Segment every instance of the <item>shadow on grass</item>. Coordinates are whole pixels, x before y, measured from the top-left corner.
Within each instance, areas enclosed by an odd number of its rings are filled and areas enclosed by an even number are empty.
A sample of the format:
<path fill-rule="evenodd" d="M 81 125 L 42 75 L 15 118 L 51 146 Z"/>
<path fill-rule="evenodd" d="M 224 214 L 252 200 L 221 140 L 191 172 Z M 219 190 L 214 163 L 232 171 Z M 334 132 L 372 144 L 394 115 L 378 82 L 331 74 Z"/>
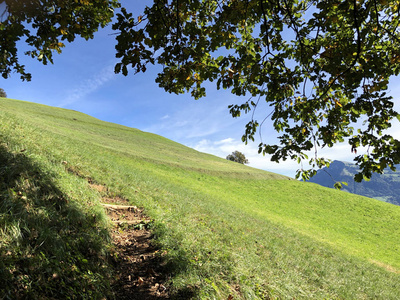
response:
<path fill-rule="evenodd" d="M 109 280 L 110 270 L 107 263 L 106 253 L 108 234 L 105 228 L 100 226 L 96 219 L 101 216 L 81 210 L 75 202 L 57 188 L 53 180 L 57 175 L 50 172 L 44 172 L 23 153 L 11 153 L 5 145 L 0 145 L 0 299 L 63 299 L 67 298 L 96 299 L 104 298 L 109 290 Z"/>
<path fill-rule="evenodd" d="M 97 222 L 101 217 L 95 213 L 82 210 L 77 203 L 57 187 L 54 179 L 59 175 L 44 170 L 23 153 L 13 153 L 4 145 L 0 145 L 0 299 L 64 299 L 68 298 L 91 299 L 110 299 L 114 298 L 110 284 L 114 275 L 113 260 L 108 256 L 110 238 L 107 230 Z M 188 260 L 180 255 L 179 259 L 171 260 L 166 263 L 160 260 L 152 263 L 158 263 L 165 279 L 186 269 Z M 174 299 L 189 299 L 195 296 L 195 289 L 189 288 L 174 291 L 167 298 Z M 160 299 L 142 291 L 143 299 Z M 126 295 L 127 299 L 138 299 Z"/>

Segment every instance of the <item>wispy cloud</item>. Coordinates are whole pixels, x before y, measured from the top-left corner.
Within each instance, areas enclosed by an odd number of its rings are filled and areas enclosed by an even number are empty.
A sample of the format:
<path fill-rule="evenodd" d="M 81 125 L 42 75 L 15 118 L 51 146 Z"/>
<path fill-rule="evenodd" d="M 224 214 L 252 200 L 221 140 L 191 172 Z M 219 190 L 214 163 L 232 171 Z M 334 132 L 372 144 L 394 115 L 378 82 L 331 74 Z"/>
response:
<path fill-rule="evenodd" d="M 249 161 L 249 166 L 256 168 L 265 170 L 273 172 L 292 177 L 294 177 L 296 172 L 300 167 L 296 162 L 287 160 L 289 161 L 280 162 L 279 164 L 275 162 L 271 162 L 269 156 L 263 156 L 262 154 L 258 154 L 258 146 L 254 143 L 250 143 L 246 145 L 240 140 L 237 140 L 233 138 L 228 138 L 220 140 L 213 141 L 205 139 L 201 140 L 196 144 L 191 147 L 201 152 L 209 153 L 215 155 L 219 157 L 224 158 L 229 154 L 237 150 L 243 153 Z"/>
<path fill-rule="evenodd" d="M 239 139 L 229 138 L 225 138 L 227 139 L 217 140 L 203 139 L 196 143 L 189 146 L 201 152 L 209 153 L 219 157 L 224 158 L 229 154 L 236 150 L 244 153 L 250 164 L 248 164 L 252 167 L 269 171 L 292 177 L 294 177 L 297 171 L 302 168 L 306 169 L 311 168 L 307 161 L 303 161 L 303 164 L 299 164 L 295 161 L 289 159 L 285 161 L 281 161 L 278 163 L 270 161 L 271 156 L 267 155 L 258 154 L 258 148 L 257 143 L 250 143 L 246 145 Z M 328 159 L 352 162 L 356 154 L 350 152 L 350 146 L 346 143 L 340 143 L 331 148 L 318 149 L 318 157 L 323 157 Z M 315 154 L 315 152 L 309 151 L 307 154 L 311 159 Z M 359 154 L 365 152 L 367 149 L 359 149 Z"/>
<path fill-rule="evenodd" d="M 87 79 L 82 82 L 77 86 L 72 88 L 71 90 L 67 91 L 67 97 L 61 102 L 60 107 L 64 107 L 74 103 L 78 101 L 102 87 L 105 84 L 115 78 L 114 69 L 114 65 L 110 65 L 105 67 L 91 77 Z"/>
<path fill-rule="evenodd" d="M 151 132 L 165 136 L 174 140 L 185 144 L 215 135 L 224 132 L 232 130 L 231 125 L 236 121 L 228 115 L 226 105 L 216 105 L 213 103 L 205 103 L 194 101 L 189 99 L 192 103 L 186 103 L 180 107 L 175 106 L 168 111 L 164 116 L 150 126 L 142 129 L 145 131 Z"/>

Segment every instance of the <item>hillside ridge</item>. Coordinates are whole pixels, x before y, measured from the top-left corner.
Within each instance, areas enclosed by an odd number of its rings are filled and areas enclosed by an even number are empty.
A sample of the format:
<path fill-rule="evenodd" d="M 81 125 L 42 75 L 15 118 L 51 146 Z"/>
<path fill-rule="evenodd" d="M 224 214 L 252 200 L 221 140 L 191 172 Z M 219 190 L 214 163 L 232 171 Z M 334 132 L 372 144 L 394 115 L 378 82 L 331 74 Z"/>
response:
<path fill-rule="evenodd" d="M 397 299 L 400 282 L 400 251 L 398 242 L 400 238 L 400 207 L 372 199 L 298 181 L 199 152 L 159 136 L 101 121 L 72 111 L 3 98 L 0 102 L 0 289 L 0 298 L 9 299 L 16 295 L 21 298 L 53 299 L 80 298 L 88 299 L 115 298 L 112 279 L 118 274 L 113 256 L 111 239 L 113 227 L 102 205 L 105 199 L 126 199 L 120 204 L 138 207 L 150 222 L 143 224 L 153 237 L 151 244 L 159 251 L 154 257 L 162 259 L 164 282 L 153 281 L 154 293 L 168 291 L 169 298 L 190 299 L 266 299 L 270 298 L 343 299 Z M 129 283 L 141 287 L 140 270 L 134 270 Z M 135 237 L 127 237 L 124 242 L 133 246 Z"/>

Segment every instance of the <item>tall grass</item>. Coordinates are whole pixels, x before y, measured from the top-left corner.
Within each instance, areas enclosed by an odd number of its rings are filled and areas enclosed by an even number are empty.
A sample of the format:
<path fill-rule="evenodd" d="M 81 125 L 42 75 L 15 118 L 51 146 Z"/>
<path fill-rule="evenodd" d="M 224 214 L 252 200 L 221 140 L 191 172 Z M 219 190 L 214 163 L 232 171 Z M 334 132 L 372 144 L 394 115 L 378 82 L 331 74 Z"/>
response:
<path fill-rule="evenodd" d="M 15 119 L 2 115 L 0 150 L 0 299 L 64 299 L 68 298 L 99 299 L 111 294 L 109 284 L 112 272 L 107 259 L 109 248 L 109 237 L 105 215 L 98 203 L 98 196 L 88 188 L 85 182 L 66 172 L 61 162 L 48 162 L 49 157 L 43 156 L 37 152 L 41 137 L 35 136 L 36 129 L 25 127 Z"/>
<path fill-rule="evenodd" d="M 239 299 L 273 298 L 362 299 L 368 298 L 397 299 L 399 282 L 399 246 L 400 210 L 397 206 L 293 180 L 286 177 L 255 169 L 197 152 L 162 137 L 137 130 L 97 120 L 81 113 L 6 99 L 0 103 L 1 137 L 5 153 L 30 160 L 29 168 L 44 174 L 31 187 L 50 182 L 55 198 L 68 200 L 63 206 L 61 218 L 54 209 L 41 212 L 41 219 L 51 222 L 60 219 L 66 221 L 59 228 L 70 228 L 78 219 L 89 224 L 75 230 L 76 234 L 93 238 L 97 248 L 92 251 L 97 261 L 107 253 L 106 225 L 97 203 L 100 196 L 91 191 L 84 179 L 89 178 L 106 186 L 109 194 L 126 198 L 136 205 L 142 206 L 150 217 L 154 219 L 154 231 L 157 242 L 165 254 L 165 271 L 170 274 L 170 285 L 175 294 L 207 299 L 225 299 L 229 296 Z M 2 241 L 17 240 L 24 228 L 34 228 L 38 225 L 26 224 L 20 211 L 27 208 L 18 192 L 23 188 L 18 186 L 14 201 L 21 209 L 0 226 Z M 109 269 L 106 263 L 98 263 L 99 269 L 91 267 L 90 272 L 100 280 L 103 290 L 107 290 L 105 274 Z M 12 194 L 10 183 L 0 190 L 9 198 Z M 80 251 L 79 257 L 89 261 L 90 253 Z M 9 205 L 2 210 L 4 218 L 9 218 Z M 94 238 L 98 231 L 104 233 L 101 239 Z M 71 251 L 62 255 L 76 257 Z M 42 200 L 46 195 L 37 196 Z"/>

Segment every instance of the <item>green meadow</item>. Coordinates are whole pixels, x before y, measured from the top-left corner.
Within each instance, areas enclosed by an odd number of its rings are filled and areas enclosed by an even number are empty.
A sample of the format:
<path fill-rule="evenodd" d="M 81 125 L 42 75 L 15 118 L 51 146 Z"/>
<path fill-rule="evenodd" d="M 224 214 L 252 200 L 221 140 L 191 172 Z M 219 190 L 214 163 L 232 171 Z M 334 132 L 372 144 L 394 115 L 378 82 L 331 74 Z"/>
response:
<path fill-rule="evenodd" d="M 0 299 L 26 298 L 31 299 L 114 299 L 109 283 L 113 276 L 112 247 L 108 231 L 111 226 L 100 205 L 102 196 L 121 197 L 142 208 L 152 221 L 150 225 L 163 260 L 163 268 L 168 277 L 167 284 L 174 298 L 216 299 L 400 299 L 400 207 L 375 200 L 295 180 L 287 177 L 256 169 L 199 152 L 157 135 L 102 121 L 78 112 L 20 101 L 1 98 L 0 103 Z M 99 192 L 90 188 L 88 181 L 107 186 L 107 191 Z"/>

